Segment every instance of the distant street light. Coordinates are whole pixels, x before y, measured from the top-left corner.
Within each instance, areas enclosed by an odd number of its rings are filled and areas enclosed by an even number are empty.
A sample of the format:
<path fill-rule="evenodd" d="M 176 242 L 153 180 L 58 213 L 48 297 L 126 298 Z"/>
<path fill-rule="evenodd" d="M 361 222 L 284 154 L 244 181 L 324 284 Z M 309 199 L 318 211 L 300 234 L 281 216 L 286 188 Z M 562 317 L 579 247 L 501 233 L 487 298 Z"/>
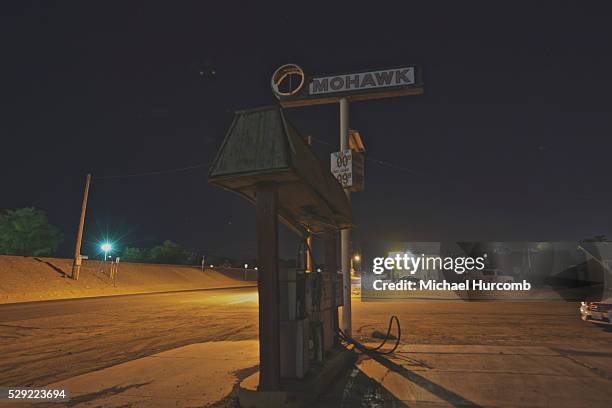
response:
<path fill-rule="evenodd" d="M 101 249 L 104 253 L 104 261 L 106 261 L 108 253 L 113 250 L 112 244 L 111 244 L 107 242 L 101 245 Z"/>
<path fill-rule="evenodd" d="M 350 271 L 351 275 L 356 275 L 355 266 L 354 268 L 354 263 L 359 263 L 361 259 L 361 257 L 359 254 L 355 254 L 351 260 L 350 261 Z"/>

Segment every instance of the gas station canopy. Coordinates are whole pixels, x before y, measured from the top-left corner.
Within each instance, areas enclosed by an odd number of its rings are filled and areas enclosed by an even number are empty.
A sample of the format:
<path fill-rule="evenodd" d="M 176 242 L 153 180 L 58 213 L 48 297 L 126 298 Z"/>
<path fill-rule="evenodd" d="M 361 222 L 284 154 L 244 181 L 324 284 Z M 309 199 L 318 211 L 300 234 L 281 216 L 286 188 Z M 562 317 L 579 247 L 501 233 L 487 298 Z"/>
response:
<path fill-rule="evenodd" d="M 243 196 L 253 203 L 256 199 L 256 187 L 258 183 L 273 182 L 278 184 L 279 214 L 283 221 L 300 233 L 308 231 L 315 233 L 352 227 L 352 217 L 350 204 L 341 186 L 328 169 L 321 162 L 304 139 L 286 119 L 281 107 L 273 106 L 264 108 L 240 111 L 236 112 L 233 122 L 216 156 L 209 172 L 209 182 Z"/>

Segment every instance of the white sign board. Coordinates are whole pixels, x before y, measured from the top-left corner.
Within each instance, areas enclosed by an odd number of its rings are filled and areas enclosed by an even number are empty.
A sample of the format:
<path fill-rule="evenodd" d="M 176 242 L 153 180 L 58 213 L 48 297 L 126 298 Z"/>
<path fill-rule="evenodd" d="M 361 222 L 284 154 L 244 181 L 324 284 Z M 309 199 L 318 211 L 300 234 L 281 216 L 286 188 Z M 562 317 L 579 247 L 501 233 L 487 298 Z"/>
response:
<path fill-rule="evenodd" d="M 315 95 L 335 93 L 393 87 L 397 87 L 415 85 L 415 67 L 403 67 L 399 68 L 382 70 L 321 77 L 313 77 L 309 85 L 309 95 Z"/>
<path fill-rule="evenodd" d="M 350 188 L 353 184 L 353 177 L 352 170 L 353 172 L 352 159 L 352 151 L 349 149 L 343 151 L 331 153 L 331 172 L 335 178 L 339 181 L 343 188 Z"/>

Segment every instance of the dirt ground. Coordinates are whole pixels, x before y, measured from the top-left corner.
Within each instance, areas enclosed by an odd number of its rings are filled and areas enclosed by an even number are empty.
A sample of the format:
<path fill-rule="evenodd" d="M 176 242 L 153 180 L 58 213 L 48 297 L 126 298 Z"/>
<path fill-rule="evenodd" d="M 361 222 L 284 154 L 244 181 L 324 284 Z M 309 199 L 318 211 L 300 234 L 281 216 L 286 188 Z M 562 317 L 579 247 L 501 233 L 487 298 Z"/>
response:
<path fill-rule="evenodd" d="M 0 303 L 8 303 L 111 295 L 141 293 L 176 290 L 253 285 L 256 271 L 246 271 L 246 276 L 249 281 L 245 282 L 245 271 L 229 269 L 202 269 L 192 266 L 167 265 L 121 262 L 118 267 L 117 280 L 110 279 L 110 263 L 104 263 L 98 260 L 87 260 L 83 263 L 78 281 L 71 279 L 72 259 L 7 256 L 0 256 Z"/>
<path fill-rule="evenodd" d="M 188 344 L 222 340 L 244 340 L 257 339 L 258 333 L 256 288 L 159 294 L 7 305 L 0 306 L 0 386 L 39 386 Z M 612 351 L 612 331 L 579 320 L 576 303 L 414 302 L 363 302 L 353 299 L 354 316 L 353 331 L 356 339 L 378 341 L 370 337 L 374 330 L 386 332 L 389 315 L 398 315 L 402 326 L 401 344 L 451 344 L 542 346 L 578 350 L 582 348 Z"/>

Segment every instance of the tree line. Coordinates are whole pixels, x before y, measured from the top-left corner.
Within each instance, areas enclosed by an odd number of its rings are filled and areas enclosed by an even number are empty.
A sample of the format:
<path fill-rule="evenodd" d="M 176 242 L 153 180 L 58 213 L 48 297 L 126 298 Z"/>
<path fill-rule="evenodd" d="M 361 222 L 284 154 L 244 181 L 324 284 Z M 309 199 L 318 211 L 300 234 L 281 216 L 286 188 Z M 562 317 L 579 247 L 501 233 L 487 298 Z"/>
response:
<path fill-rule="evenodd" d="M 149 248 L 126 247 L 121 252 L 120 258 L 123 261 L 161 263 L 168 264 L 178 264 L 193 265 L 201 263 L 201 257 L 184 249 L 176 243 L 166 239 L 162 244 Z"/>
<path fill-rule="evenodd" d="M 10 210 L 0 211 L 0 254 L 5 255 L 32 256 L 51 256 L 55 255 L 64 238 L 59 228 L 50 223 L 46 214 L 43 210 L 29 207 Z M 126 247 L 118 253 L 122 260 L 128 261 L 177 264 L 197 264 L 201 261 L 201 257 L 186 250 L 170 240 L 166 240 L 159 245 L 149 248 Z"/>

